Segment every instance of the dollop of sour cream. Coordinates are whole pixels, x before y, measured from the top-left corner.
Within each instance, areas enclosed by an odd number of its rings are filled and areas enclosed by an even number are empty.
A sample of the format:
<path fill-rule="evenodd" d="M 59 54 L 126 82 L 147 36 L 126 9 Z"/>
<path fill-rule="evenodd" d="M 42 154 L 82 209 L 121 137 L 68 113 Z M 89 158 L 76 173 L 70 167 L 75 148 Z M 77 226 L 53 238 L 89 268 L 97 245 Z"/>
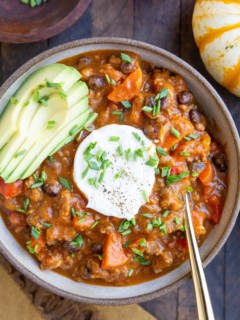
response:
<path fill-rule="evenodd" d="M 113 216 L 119 218 L 124 218 L 129 220 L 137 214 L 140 207 L 147 202 L 152 190 L 155 180 L 155 168 L 158 162 L 155 145 L 146 137 L 142 131 L 130 126 L 111 124 L 94 131 L 85 138 L 78 148 L 74 160 L 74 179 L 78 187 L 88 200 L 87 207 L 95 210 L 106 216 Z"/>

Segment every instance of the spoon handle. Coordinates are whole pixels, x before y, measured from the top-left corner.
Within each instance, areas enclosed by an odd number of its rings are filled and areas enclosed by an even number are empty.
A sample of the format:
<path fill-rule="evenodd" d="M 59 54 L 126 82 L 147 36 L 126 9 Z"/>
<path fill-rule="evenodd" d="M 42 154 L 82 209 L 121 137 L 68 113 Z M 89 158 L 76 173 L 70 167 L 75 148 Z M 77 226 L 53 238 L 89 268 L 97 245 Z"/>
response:
<path fill-rule="evenodd" d="M 198 317 L 199 320 L 213 320 L 215 319 L 210 298 L 205 276 L 201 260 L 197 243 L 194 231 L 193 226 L 190 208 L 189 203 L 188 196 L 186 193 L 185 200 L 185 221 L 187 240 L 189 252 L 189 256 L 192 273 L 192 277 L 194 285 Z"/>

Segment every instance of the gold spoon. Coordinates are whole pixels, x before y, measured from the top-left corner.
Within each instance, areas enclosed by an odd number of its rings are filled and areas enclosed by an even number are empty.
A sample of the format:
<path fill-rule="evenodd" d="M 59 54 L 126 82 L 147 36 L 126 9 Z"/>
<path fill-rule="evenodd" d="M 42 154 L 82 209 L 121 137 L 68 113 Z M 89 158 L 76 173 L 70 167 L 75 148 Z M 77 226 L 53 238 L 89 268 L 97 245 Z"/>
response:
<path fill-rule="evenodd" d="M 199 320 L 213 320 L 215 319 L 210 298 L 205 276 L 201 260 L 197 243 L 194 231 L 193 226 L 190 208 L 189 203 L 188 196 L 186 193 L 185 198 L 185 215 L 184 217 L 186 230 L 186 234 L 189 252 L 189 256 L 192 273 L 192 277 L 194 285 L 195 294 L 197 310 Z"/>

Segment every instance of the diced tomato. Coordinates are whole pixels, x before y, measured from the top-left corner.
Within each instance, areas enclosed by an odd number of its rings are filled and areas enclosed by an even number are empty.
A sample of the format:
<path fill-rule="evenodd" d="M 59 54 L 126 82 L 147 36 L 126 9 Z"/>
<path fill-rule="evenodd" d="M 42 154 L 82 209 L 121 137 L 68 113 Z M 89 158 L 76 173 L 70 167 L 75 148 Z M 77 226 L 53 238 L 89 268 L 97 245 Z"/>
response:
<path fill-rule="evenodd" d="M 119 85 L 108 95 L 108 99 L 114 102 L 128 101 L 129 100 L 138 95 L 142 86 L 143 79 L 142 75 L 142 71 L 141 68 L 138 68 L 133 72 Z"/>
<path fill-rule="evenodd" d="M 204 226 L 204 222 L 206 218 L 206 213 L 199 211 L 195 210 L 191 210 L 193 225 L 196 236 L 207 233 L 206 232 L 206 230 Z"/>
<path fill-rule="evenodd" d="M 32 237 L 31 238 L 31 239 L 28 245 L 30 248 L 35 249 L 36 247 L 35 253 L 37 254 L 44 248 L 45 244 L 45 240 L 43 235 L 42 233 L 38 239 L 36 239 Z"/>
<path fill-rule="evenodd" d="M 214 170 L 212 165 L 210 161 L 207 161 L 206 166 L 205 168 L 199 176 L 200 181 L 204 184 L 202 185 L 206 185 L 213 181 L 214 177 Z"/>
<path fill-rule="evenodd" d="M 181 173 L 183 171 L 181 167 L 177 166 L 173 166 L 172 168 L 171 166 L 170 174 L 173 175 L 177 175 Z"/>
<path fill-rule="evenodd" d="M 215 224 L 219 223 L 222 212 L 222 208 L 221 199 L 219 195 L 213 194 L 208 198 L 208 202 L 211 206 L 212 207 L 211 214 L 211 219 Z"/>
<path fill-rule="evenodd" d="M 128 260 L 128 258 L 122 246 L 122 243 L 120 234 L 116 231 L 112 233 L 107 235 L 105 240 L 103 253 L 102 268 L 105 269 L 112 269 L 125 264 Z"/>
<path fill-rule="evenodd" d="M 95 221 L 92 215 L 85 215 L 84 217 L 80 217 L 78 216 L 74 217 L 73 222 L 74 227 L 79 230 L 82 231 L 88 230 Z"/>
<path fill-rule="evenodd" d="M 22 190 L 23 182 L 22 180 L 18 180 L 14 182 L 9 184 L 5 183 L 3 179 L 1 177 L 0 179 L 0 194 L 1 194 L 7 199 L 9 198 L 18 196 L 21 192 Z"/>

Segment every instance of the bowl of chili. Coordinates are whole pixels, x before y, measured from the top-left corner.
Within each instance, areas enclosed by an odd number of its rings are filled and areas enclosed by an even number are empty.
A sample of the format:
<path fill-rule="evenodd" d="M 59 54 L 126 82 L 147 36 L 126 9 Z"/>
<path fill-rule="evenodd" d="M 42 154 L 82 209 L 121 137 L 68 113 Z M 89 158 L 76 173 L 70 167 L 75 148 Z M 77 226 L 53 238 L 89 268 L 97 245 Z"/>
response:
<path fill-rule="evenodd" d="M 0 180 L 2 218 L 0 222 L 0 250 L 16 268 L 38 284 L 64 297 L 88 303 L 120 305 L 145 301 L 159 296 L 183 284 L 190 276 L 190 268 L 187 260 L 187 250 L 182 217 L 182 203 L 179 196 L 184 190 L 192 193 L 192 216 L 203 262 L 205 266 L 215 257 L 227 239 L 235 223 L 239 208 L 239 139 L 236 127 L 223 101 L 209 83 L 195 70 L 185 62 L 172 54 L 154 46 L 137 41 L 117 38 L 96 38 L 71 42 L 49 50 L 37 56 L 18 69 L 0 88 L 1 110 L 25 78 L 38 68 L 60 61 L 79 70 L 89 89 L 89 105 L 98 115 L 98 119 L 77 138 L 63 147 L 51 157 L 45 160 L 33 176 L 9 185 Z M 150 196 L 143 194 L 144 204 L 132 219 L 105 216 L 95 209 L 87 208 L 86 196 L 81 194 L 72 176 L 74 155 L 80 144 L 94 132 L 110 126 L 110 131 L 122 125 L 139 129 L 155 144 L 157 157 L 148 160 L 148 165 L 154 167 L 157 181 Z M 107 140 L 118 144 L 115 151 L 121 156 L 141 158 L 145 149 L 137 149 L 133 152 L 121 149 L 118 136 L 110 136 Z M 131 196 L 131 190 L 127 189 L 126 203 Z M 142 141 L 135 131 L 134 136 L 138 143 Z M 40 262 L 41 269 L 31 254 Z M 101 158 L 103 151 L 94 156 Z M 115 179 L 122 178 L 119 171 Z"/>

